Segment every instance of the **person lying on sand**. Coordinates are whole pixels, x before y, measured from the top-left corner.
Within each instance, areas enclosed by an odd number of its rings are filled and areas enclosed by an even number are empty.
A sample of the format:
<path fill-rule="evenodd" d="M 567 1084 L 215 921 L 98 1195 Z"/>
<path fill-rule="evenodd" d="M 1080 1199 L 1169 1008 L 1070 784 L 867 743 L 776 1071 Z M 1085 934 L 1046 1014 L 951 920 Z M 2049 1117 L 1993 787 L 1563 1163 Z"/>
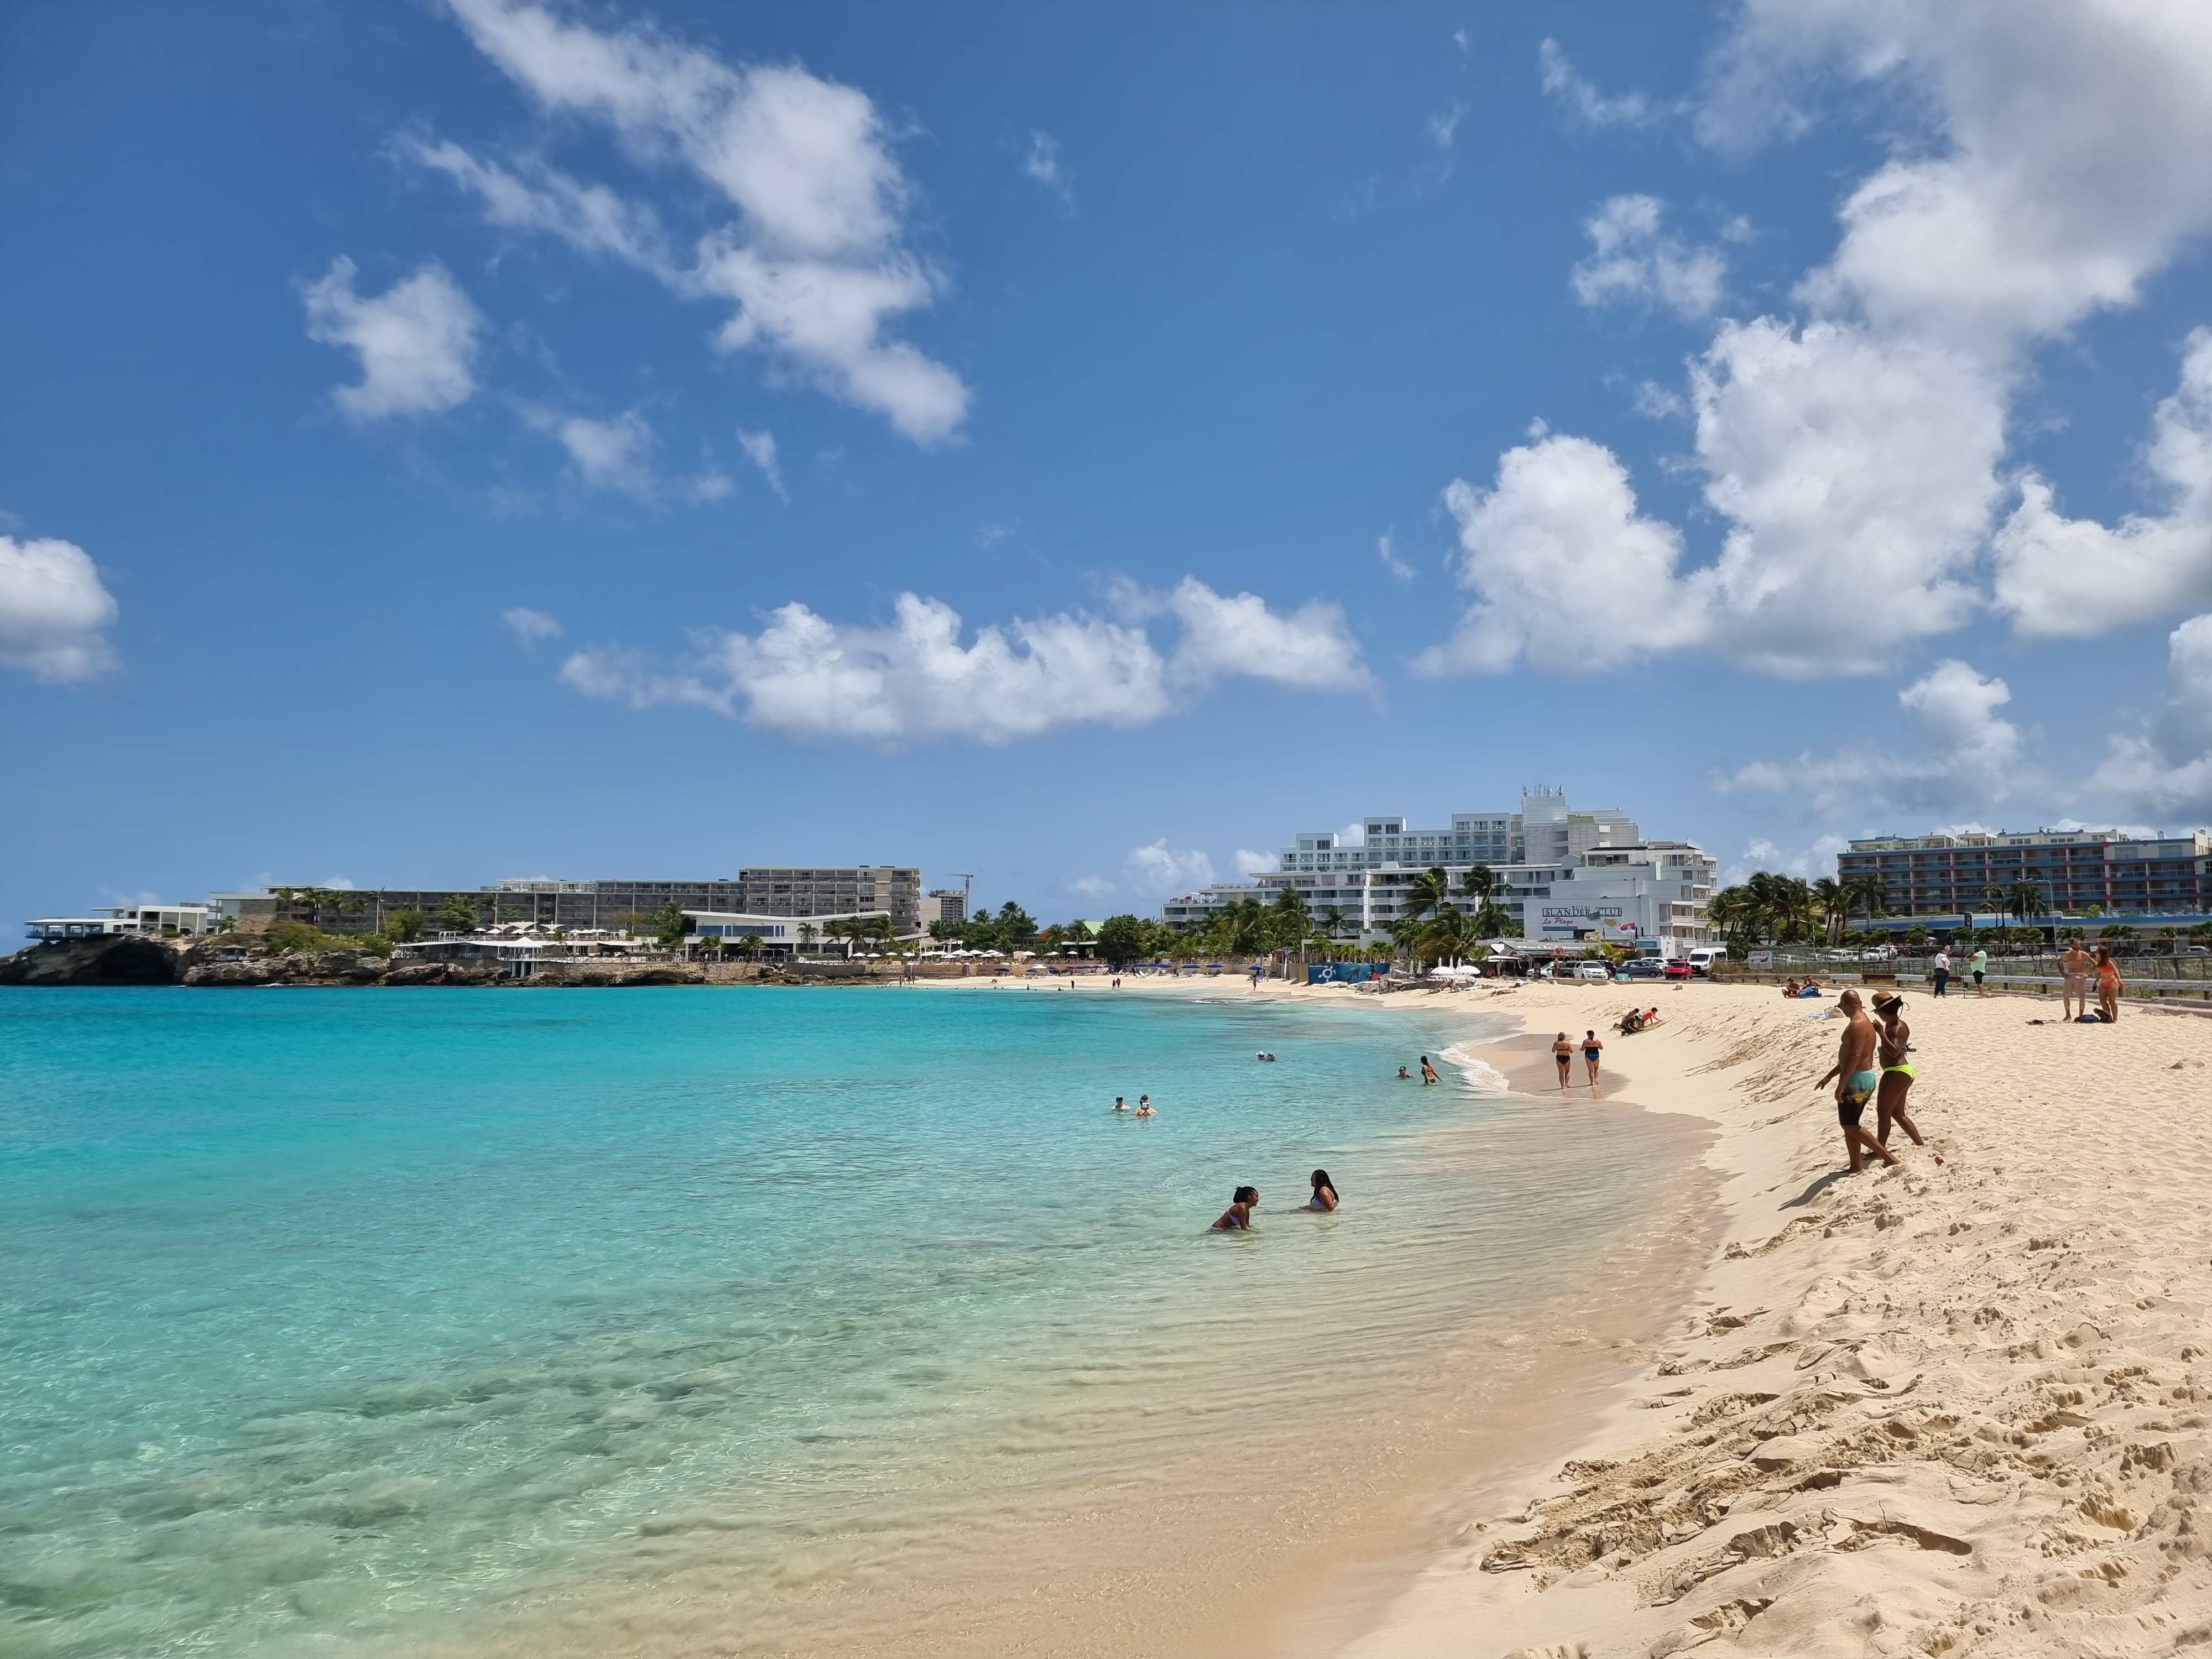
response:
<path fill-rule="evenodd" d="M 1863 1152 L 1893 1167 L 1898 1162 L 1882 1144 L 1860 1125 L 1863 1109 L 1878 1091 L 1881 1073 L 1875 1068 L 1877 1035 L 1855 990 L 1845 989 L 1838 1001 L 1848 1021 L 1840 1041 L 1838 1062 L 1815 1084 L 1817 1088 L 1836 1079 L 1835 1100 L 1852 1173 L 1863 1169 Z"/>
<path fill-rule="evenodd" d="M 1312 1195 L 1307 1207 L 1316 1211 L 1332 1212 L 1339 1208 L 1340 1198 L 1326 1170 L 1316 1169 L 1310 1176 Z"/>
<path fill-rule="evenodd" d="M 1877 1099 L 1877 1138 L 1886 1147 L 1893 1123 L 1903 1128 L 1915 1146 L 1927 1145 L 1906 1109 L 1906 1096 L 1917 1075 L 1908 1058 L 1910 1029 L 1901 1016 L 1905 999 L 1893 994 L 1876 994 L 1874 1010 L 1879 1020 L 1879 1060 L 1882 1073 Z M 1935 1160 L 1939 1165 L 1944 1161 L 1939 1152 Z"/>
<path fill-rule="evenodd" d="M 1251 1212 L 1260 1200 L 1256 1188 L 1246 1185 L 1237 1187 L 1234 1191 L 1231 1206 L 1212 1226 L 1212 1231 L 1250 1230 Z"/>

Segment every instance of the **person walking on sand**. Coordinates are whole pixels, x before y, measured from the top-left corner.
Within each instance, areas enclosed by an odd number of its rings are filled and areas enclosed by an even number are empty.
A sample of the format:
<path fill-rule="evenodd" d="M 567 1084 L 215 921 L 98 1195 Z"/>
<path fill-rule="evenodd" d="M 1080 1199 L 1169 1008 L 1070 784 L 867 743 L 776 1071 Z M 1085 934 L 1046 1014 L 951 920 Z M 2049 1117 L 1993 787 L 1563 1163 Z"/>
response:
<path fill-rule="evenodd" d="M 1940 947 L 1934 959 L 1932 976 L 1933 987 L 1931 994 L 1934 997 L 1944 997 L 1950 974 L 1950 959 L 1946 950 Z"/>
<path fill-rule="evenodd" d="M 2071 1021 L 2089 1012 L 2089 978 L 2095 966 L 2094 960 L 2085 948 L 2079 934 L 2069 940 L 2069 948 L 2060 959 L 2063 981 L 2063 1011 L 2066 1019 Z"/>
<path fill-rule="evenodd" d="M 1969 965 L 1979 999 L 1986 1000 L 1987 993 L 1984 979 L 1989 959 L 1987 949 L 1978 946 Z"/>
<path fill-rule="evenodd" d="M 1573 1046 L 1566 1032 L 1559 1031 L 1551 1049 L 1557 1065 L 1560 1091 L 1564 1094 L 1569 1091 Z"/>
<path fill-rule="evenodd" d="M 1251 1212 L 1260 1200 L 1257 1188 L 1245 1184 L 1235 1188 L 1231 1206 L 1212 1225 L 1212 1231 L 1250 1231 Z"/>
<path fill-rule="evenodd" d="M 1881 1074 L 1876 1102 L 1877 1119 L 1876 1139 L 1887 1146 L 1893 1123 L 1902 1128 L 1915 1146 L 1927 1145 L 1906 1109 L 1906 1097 L 1917 1076 L 1910 1059 L 1910 1029 L 1901 1016 L 1905 1000 L 1893 994 L 1876 995 L 1874 1011 L 1879 1021 L 1878 1054 Z M 1936 1162 L 1940 1165 L 1944 1159 L 1936 1152 Z"/>
<path fill-rule="evenodd" d="M 1877 1093 L 1881 1074 L 1876 1067 L 1878 1035 L 1855 990 L 1845 990 L 1838 1000 L 1838 1008 L 1848 1019 L 1840 1040 L 1838 1061 L 1816 1084 L 1817 1089 L 1836 1079 L 1835 1098 L 1851 1173 L 1863 1170 L 1864 1156 L 1872 1156 L 1893 1167 L 1899 1162 L 1861 1123 L 1863 1109 Z"/>
<path fill-rule="evenodd" d="M 1424 1086 L 1439 1082 L 1439 1075 L 1426 1055 L 1423 1054 L 1419 1058 Z"/>
<path fill-rule="evenodd" d="M 1603 1045 L 1593 1030 L 1587 1030 L 1582 1046 L 1583 1057 L 1585 1062 L 1588 1081 L 1595 1094 L 1598 1085 L 1601 1057 Z"/>
<path fill-rule="evenodd" d="M 2096 986 L 2100 1017 L 2107 1023 L 2116 1023 L 2122 986 L 2121 975 L 2109 945 L 2100 943 L 2097 950 L 2095 967 Z"/>

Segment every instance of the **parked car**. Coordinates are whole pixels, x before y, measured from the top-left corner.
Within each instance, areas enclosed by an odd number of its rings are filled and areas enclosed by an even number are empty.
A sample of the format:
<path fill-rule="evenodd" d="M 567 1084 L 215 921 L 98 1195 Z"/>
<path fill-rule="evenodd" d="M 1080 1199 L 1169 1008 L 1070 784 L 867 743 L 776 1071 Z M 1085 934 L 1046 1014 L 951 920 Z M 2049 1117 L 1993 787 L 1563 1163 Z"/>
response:
<path fill-rule="evenodd" d="M 1686 981 L 1692 977 L 1694 970 L 1691 963 L 1686 959 L 1674 958 L 1667 960 L 1663 965 L 1664 977 L 1669 981 Z"/>
<path fill-rule="evenodd" d="M 1658 957 L 1636 957 L 1623 964 L 1619 977 L 1630 979 L 1655 978 L 1663 977 L 1667 965 Z"/>
<path fill-rule="evenodd" d="M 1713 946 L 1710 947 L 1698 947 L 1692 951 L 1689 962 L 1692 974 L 1702 976 L 1709 975 L 1712 963 L 1726 958 L 1726 947 Z"/>
<path fill-rule="evenodd" d="M 1575 976 L 1586 981 L 1611 981 L 1613 977 L 1613 971 L 1610 964 L 1602 961 L 1585 960 L 1577 964 Z"/>

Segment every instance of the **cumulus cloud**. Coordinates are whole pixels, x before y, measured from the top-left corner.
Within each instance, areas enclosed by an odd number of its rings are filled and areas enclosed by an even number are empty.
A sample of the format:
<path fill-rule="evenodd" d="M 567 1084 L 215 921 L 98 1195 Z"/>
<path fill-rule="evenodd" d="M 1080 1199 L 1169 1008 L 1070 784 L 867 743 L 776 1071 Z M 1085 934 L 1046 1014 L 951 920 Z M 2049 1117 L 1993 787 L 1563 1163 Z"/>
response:
<path fill-rule="evenodd" d="M 1252 849 L 1238 848 L 1234 854 L 1234 860 L 1238 873 L 1243 876 L 1252 876 L 1276 869 L 1279 861 L 1275 856 Z"/>
<path fill-rule="evenodd" d="M 1547 37 L 1539 46 L 1540 73 L 1543 89 L 1583 121 L 1592 126 L 1646 126 L 1656 124 L 1672 112 L 1671 106 L 1659 104 L 1636 92 L 1608 97 L 1585 77 L 1577 73 L 1556 40 Z"/>
<path fill-rule="evenodd" d="M 356 267 L 349 258 L 336 258 L 325 276 L 302 290 L 310 339 L 356 352 L 362 374 L 359 383 L 339 387 L 334 395 L 340 408 L 356 421 L 441 412 L 465 402 L 476 390 L 473 367 L 483 319 L 471 301 L 440 264 L 431 261 L 378 296 L 363 297 L 355 290 Z"/>
<path fill-rule="evenodd" d="M 866 94 L 790 65 L 732 64 L 644 26 L 603 31 L 528 0 L 448 0 L 475 45 L 545 108 L 601 123 L 641 165 L 675 165 L 735 209 L 735 219 L 707 230 L 680 260 L 666 253 L 657 218 L 602 185 L 582 184 L 538 162 L 501 167 L 445 140 L 409 139 L 401 151 L 477 195 L 495 223 L 558 236 L 583 251 L 631 263 L 684 295 L 735 307 L 716 338 L 722 349 L 764 351 L 780 369 L 834 397 L 884 415 L 902 434 L 925 445 L 951 439 L 964 419 L 970 393 L 957 374 L 889 331 L 900 316 L 933 304 L 945 289 L 939 272 L 907 245 L 907 219 L 914 192 L 890 149 L 887 124 Z"/>
<path fill-rule="evenodd" d="M 1379 560 L 1385 570 L 1399 580 L 1411 580 L 1415 574 L 1413 568 L 1397 555 L 1393 532 L 1387 532 L 1378 538 L 1376 549 Z"/>
<path fill-rule="evenodd" d="M 1689 246 L 1663 230 L 1663 204 L 1649 195 L 1624 195 L 1609 198 L 1584 224 L 1594 251 L 1571 272 L 1571 284 L 1577 298 L 1588 307 L 1628 301 L 1664 306 L 1686 320 L 1711 314 L 1723 298 L 1727 264 L 1717 249 Z"/>
<path fill-rule="evenodd" d="M 780 469 L 776 441 L 771 431 L 739 431 L 737 435 L 740 445 L 747 457 L 762 473 L 775 494 L 786 501 L 789 499 Z"/>
<path fill-rule="evenodd" d="M 516 606 L 505 609 L 501 614 L 502 623 L 526 646 L 561 637 L 564 630 L 559 620 L 548 612 L 527 607 Z"/>
<path fill-rule="evenodd" d="M 1946 659 L 1899 693 L 1899 702 L 1919 723 L 1923 747 L 1917 754 L 1899 755 L 1869 742 L 1850 742 L 1827 754 L 1802 753 L 1786 762 L 1755 762 L 1714 781 L 1724 792 L 1765 793 L 1796 798 L 1824 819 L 1849 814 L 1858 820 L 1874 810 L 1907 811 L 1983 810 L 2049 791 L 2048 776 L 2024 761 L 2022 732 L 1998 714 L 2013 695 L 2003 679 L 1979 675 L 1969 664 Z"/>
<path fill-rule="evenodd" d="M 1124 863 L 1127 879 L 1133 890 L 1152 898 L 1166 898 L 1213 884 L 1217 878 L 1211 860 L 1204 852 L 1194 849 L 1173 849 L 1164 837 L 1155 842 L 1133 849 Z"/>
<path fill-rule="evenodd" d="M 1838 835 L 1824 835 L 1817 837 L 1807 847 L 1786 847 L 1762 836 L 1748 841 L 1739 857 L 1723 867 L 1719 880 L 1723 886 L 1740 883 L 1753 872 L 1766 872 L 1806 878 L 1834 873 L 1836 856 L 1848 848 L 1848 839 Z"/>
<path fill-rule="evenodd" d="M 1085 897 L 1101 897 L 1111 895 L 1117 890 L 1112 881 L 1095 874 L 1087 874 L 1068 883 L 1070 891 Z"/>
<path fill-rule="evenodd" d="M 94 678 L 115 666 L 116 657 L 103 632 L 118 611 L 92 559 L 76 544 L 52 538 L 21 540 L 0 534 L 0 665 L 58 684 Z"/>
<path fill-rule="evenodd" d="M 1030 147 L 1023 166 L 1024 174 L 1052 193 L 1066 209 L 1073 209 L 1075 202 L 1072 174 L 1062 160 L 1060 146 L 1056 139 L 1043 131 L 1032 131 Z"/>
<path fill-rule="evenodd" d="M 2162 515 L 2130 514 L 2114 529 L 2089 520 L 2068 520 L 2057 510 L 2053 486 L 2032 470 L 2021 478 L 2021 501 L 1996 538 L 1997 605 L 2013 615 L 2021 633 L 2033 635 L 2087 636 L 2212 600 L 2212 330 L 2199 328 L 2187 340 L 2179 388 L 2157 408 L 2142 464 L 2169 505 Z"/>
<path fill-rule="evenodd" d="M 2183 622 L 2169 636 L 2168 684 L 2162 707 L 2142 733 L 2114 736 L 2106 759 L 2088 781 L 2087 793 L 2148 815 L 2186 814 L 2202 818 L 2212 816 L 2212 614 Z"/>
<path fill-rule="evenodd" d="M 1881 672 L 1916 639 L 1954 630 L 1984 600 L 1980 568 L 2004 494 L 2005 427 L 2033 349 L 2100 310 L 2129 304 L 2188 237 L 2212 226 L 2212 11 L 2177 0 L 2118 9 L 2069 0 L 1923 7 L 1809 0 L 1749 0 L 1720 65 L 1705 133 L 1715 143 L 1792 125 L 1791 89 L 1826 69 L 1903 89 L 1928 118 L 1844 201 L 1835 254 L 1797 285 L 1794 314 L 1723 322 L 1691 368 L 1690 392 L 1705 500 L 1727 526 L 1716 562 L 1688 570 L 1660 557 L 1668 529 L 1641 516 L 1626 487 L 1606 484 L 1604 512 L 1585 511 L 1534 488 L 1571 462 L 1595 481 L 1620 465 L 1606 451 L 1577 457 L 1556 442 L 1507 456 L 1492 492 L 1456 483 L 1462 528 L 1462 578 L 1477 593 L 1457 638 L 1427 658 L 1431 667 L 1501 670 L 1553 628 L 1515 560 L 1496 556 L 1485 535 L 1503 520 L 1562 543 L 1571 568 L 1640 580 L 1659 623 L 1631 653 L 1708 649 L 1783 675 Z M 2187 374 L 2153 447 L 2152 469 L 2175 499 L 2166 520 L 2131 521 L 2109 535 L 2057 516 L 2043 481 L 2031 477 L 1997 550 L 2004 603 L 2028 629 L 2112 626 L 2115 612 L 2198 601 L 2207 588 L 2186 554 L 2202 462 L 2203 408 Z M 2081 576 L 2057 568 L 2084 548 L 2112 554 L 2145 578 L 2144 599 L 2069 603 Z M 1869 592 L 1884 595 L 1881 635 L 1851 623 Z M 1565 97 L 1575 89 L 1563 58 L 1547 57 L 1547 82 Z"/>
<path fill-rule="evenodd" d="M 637 708 L 668 703 L 701 706 L 788 737 L 896 743 L 956 737 L 997 744 L 1072 725 L 1140 726 L 1188 706 L 1224 678 L 1257 678 L 1289 689 L 1365 690 L 1370 681 L 1337 607 L 1317 603 L 1280 615 L 1250 593 L 1226 597 L 1188 579 L 1166 595 L 1146 596 L 1134 622 L 1066 613 L 981 628 L 963 644 L 961 617 L 941 601 L 901 594 L 889 628 L 834 623 L 796 602 L 774 611 L 760 633 L 726 632 L 704 638 L 690 660 L 672 665 L 617 649 L 578 651 L 565 662 L 560 678 L 574 690 Z M 1181 636 L 1164 651 L 1143 625 L 1146 614 L 1180 623 Z"/>

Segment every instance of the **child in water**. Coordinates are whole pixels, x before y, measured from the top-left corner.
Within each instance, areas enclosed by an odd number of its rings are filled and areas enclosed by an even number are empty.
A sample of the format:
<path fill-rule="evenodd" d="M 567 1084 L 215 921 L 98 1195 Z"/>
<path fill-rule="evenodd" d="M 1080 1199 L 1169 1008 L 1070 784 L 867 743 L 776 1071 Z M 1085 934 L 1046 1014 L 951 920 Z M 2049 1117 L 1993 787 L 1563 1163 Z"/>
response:
<path fill-rule="evenodd" d="M 1256 1188 L 1246 1185 L 1235 1188 L 1231 1206 L 1212 1226 L 1212 1231 L 1250 1230 L 1251 1212 L 1260 1200 Z"/>

